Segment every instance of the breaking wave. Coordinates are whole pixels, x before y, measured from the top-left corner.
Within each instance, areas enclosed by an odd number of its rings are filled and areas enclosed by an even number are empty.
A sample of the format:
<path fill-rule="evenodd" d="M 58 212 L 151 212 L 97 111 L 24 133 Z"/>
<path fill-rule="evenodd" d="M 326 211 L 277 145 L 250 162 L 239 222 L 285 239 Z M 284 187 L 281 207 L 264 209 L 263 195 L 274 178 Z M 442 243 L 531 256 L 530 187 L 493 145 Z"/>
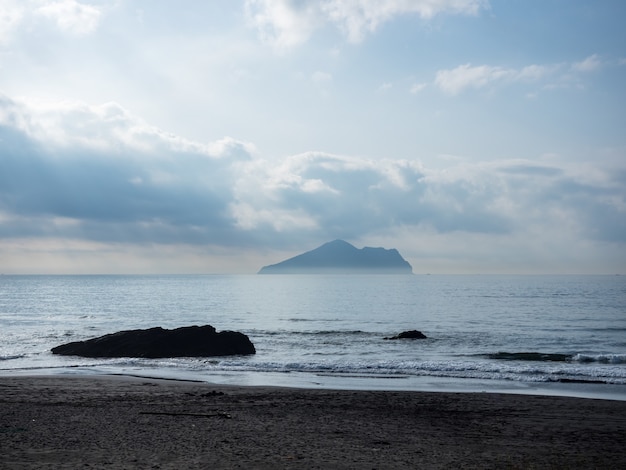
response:
<path fill-rule="evenodd" d="M 518 361 L 545 362 L 567 362 L 590 363 L 613 364 L 626 364 L 626 354 L 571 354 L 553 353 L 531 352 L 498 352 L 480 356 L 495 360 Z"/>
<path fill-rule="evenodd" d="M 25 355 L 21 354 L 17 354 L 19 355 L 12 355 L 0 356 L 0 361 L 9 360 L 19 359 L 25 357 Z"/>
<path fill-rule="evenodd" d="M 603 354 L 591 355 L 581 354 L 577 354 L 572 357 L 572 361 L 576 362 L 585 363 L 593 363 L 595 362 L 605 364 L 626 364 L 626 354 Z"/>
<path fill-rule="evenodd" d="M 498 352 L 485 355 L 487 358 L 491 359 L 513 361 L 523 361 L 568 362 L 572 360 L 572 356 L 567 354 L 532 352 L 517 352 L 513 353 L 509 352 Z"/>
<path fill-rule="evenodd" d="M 622 366 L 606 365 L 593 365 L 577 363 L 557 363 L 544 362 L 526 363 L 459 361 L 380 361 L 376 362 L 364 361 L 261 361 L 251 358 L 230 358 L 224 359 L 200 360 L 185 364 L 184 367 L 200 372 L 214 373 L 222 371 L 241 372 L 302 373 L 330 376 L 357 376 L 377 378 L 434 377 L 465 379 L 496 380 L 529 382 L 598 383 L 626 385 L 626 371 Z M 179 367 L 171 361 L 159 361 L 158 368 Z"/>

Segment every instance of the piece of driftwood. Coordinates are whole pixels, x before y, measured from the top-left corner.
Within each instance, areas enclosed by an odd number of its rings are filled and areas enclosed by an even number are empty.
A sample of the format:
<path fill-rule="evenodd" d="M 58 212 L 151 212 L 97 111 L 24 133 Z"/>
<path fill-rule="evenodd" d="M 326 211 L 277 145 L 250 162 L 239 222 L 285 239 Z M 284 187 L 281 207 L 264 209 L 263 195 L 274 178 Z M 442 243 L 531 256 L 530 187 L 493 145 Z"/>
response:
<path fill-rule="evenodd" d="M 141 411 L 140 414 L 149 415 L 156 415 L 179 416 L 207 417 L 213 417 L 225 419 L 230 419 L 233 417 L 229 414 L 224 412 L 210 413 L 200 413 L 178 412 L 151 411 Z"/>

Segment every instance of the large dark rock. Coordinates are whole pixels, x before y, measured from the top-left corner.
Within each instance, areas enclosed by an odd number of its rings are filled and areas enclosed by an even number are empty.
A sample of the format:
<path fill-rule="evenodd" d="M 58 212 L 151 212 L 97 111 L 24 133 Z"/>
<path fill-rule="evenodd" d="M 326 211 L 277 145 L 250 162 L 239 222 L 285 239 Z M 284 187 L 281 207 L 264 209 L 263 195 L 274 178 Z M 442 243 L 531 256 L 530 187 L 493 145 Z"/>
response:
<path fill-rule="evenodd" d="M 425 335 L 421 332 L 417 330 L 408 330 L 410 331 L 405 331 L 399 334 L 392 337 L 385 337 L 384 339 L 388 340 L 405 339 L 427 339 L 427 336 Z"/>
<path fill-rule="evenodd" d="M 169 330 L 158 327 L 147 329 L 121 331 L 85 341 L 73 342 L 58 346 L 52 349 L 53 354 L 89 357 L 129 357 L 152 358 L 177 357 L 201 357 L 256 354 L 254 346 L 248 337 L 240 332 L 228 331 L 216 332 L 214 327 L 208 325 L 184 327 Z"/>
<path fill-rule="evenodd" d="M 400 254 L 396 249 L 366 247 L 358 249 L 346 241 L 336 240 L 327 243 L 315 249 L 301 254 L 276 264 L 265 266 L 260 270 L 258 274 L 412 274 L 412 267 Z"/>

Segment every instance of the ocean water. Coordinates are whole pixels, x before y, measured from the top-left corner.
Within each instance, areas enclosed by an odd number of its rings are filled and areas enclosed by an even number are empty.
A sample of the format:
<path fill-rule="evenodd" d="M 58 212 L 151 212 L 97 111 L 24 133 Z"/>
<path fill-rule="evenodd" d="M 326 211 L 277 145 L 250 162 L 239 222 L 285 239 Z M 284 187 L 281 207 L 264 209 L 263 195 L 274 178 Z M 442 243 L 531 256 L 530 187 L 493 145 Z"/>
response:
<path fill-rule="evenodd" d="M 626 276 L 550 276 L 330 275 L 82 276 L 22 276 L 0 275 L 0 374 L 122 374 L 246 385 L 267 385 L 371 389 L 491 391 L 574 395 L 626 399 Z M 50 349 L 58 344 L 90 338 L 121 330 L 160 326 L 165 328 L 211 324 L 218 330 L 237 330 L 248 335 L 256 347 L 257 355 L 241 357 L 154 359 L 95 359 L 52 355 Z M 412 328 L 424 332 L 428 340 L 387 340 L 383 339 Z"/>

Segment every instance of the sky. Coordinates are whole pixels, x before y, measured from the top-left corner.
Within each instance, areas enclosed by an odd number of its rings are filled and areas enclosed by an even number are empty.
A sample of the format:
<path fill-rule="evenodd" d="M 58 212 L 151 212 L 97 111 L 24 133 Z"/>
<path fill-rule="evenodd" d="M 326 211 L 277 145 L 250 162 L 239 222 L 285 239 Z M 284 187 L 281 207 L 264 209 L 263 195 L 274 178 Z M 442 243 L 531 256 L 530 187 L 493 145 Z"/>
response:
<path fill-rule="evenodd" d="M 626 273 L 626 27 L 626 2 L 619 0 L 247 0 L 0 0 L 0 274 L 250 273 L 335 239 L 344 239 L 356 246 L 397 248 L 416 273 L 576 273 L 609 274 Z"/>

